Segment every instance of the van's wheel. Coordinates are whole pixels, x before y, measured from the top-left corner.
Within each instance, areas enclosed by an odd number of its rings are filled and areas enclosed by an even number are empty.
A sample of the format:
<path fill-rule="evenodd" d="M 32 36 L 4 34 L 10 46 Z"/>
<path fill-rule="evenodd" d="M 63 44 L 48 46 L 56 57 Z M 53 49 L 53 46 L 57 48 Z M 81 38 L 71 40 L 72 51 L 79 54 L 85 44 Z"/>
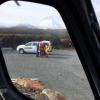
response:
<path fill-rule="evenodd" d="M 24 53 L 24 50 L 23 49 L 19 49 L 19 53 L 22 54 Z"/>

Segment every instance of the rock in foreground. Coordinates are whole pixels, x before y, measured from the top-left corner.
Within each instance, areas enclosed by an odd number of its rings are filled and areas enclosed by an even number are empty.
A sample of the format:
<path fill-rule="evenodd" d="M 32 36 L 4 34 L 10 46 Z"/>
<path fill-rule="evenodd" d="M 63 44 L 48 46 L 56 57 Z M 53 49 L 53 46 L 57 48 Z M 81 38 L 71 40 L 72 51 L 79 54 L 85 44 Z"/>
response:
<path fill-rule="evenodd" d="M 41 92 L 44 88 L 45 90 L 45 85 L 40 82 L 37 80 L 33 80 L 29 78 L 18 78 L 16 81 L 17 84 L 22 86 L 26 88 L 28 88 L 40 91 Z"/>
<path fill-rule="evenodd" d="M 35 89 L 26 88 L 22 86 L 15 83 L 14 82 L 15 87 L 22 93 L 26 96 L 34 100 L 49 100 L 47 96 L 44 94 L 43 94 L 39 91 L 33 90 Z"/>
<path fill-rule="evenodd" d="M 65 99 L 64 95 L 61 93 L 60 92 L 49 89 L 46 89 L 46 86 L 42 83 L 37 80 L 33 80 L 28 78 L 18 78 L 14 84 L 16 88 L 17 87 L 18 90 L 27 96 L 35 100 L 67 100 L 69 99 Z"/>
<path fill-rule="evenodd" d="M 49 89 L 45 89 L 41 92 L 44 94 L 50 99 L 48 100 L 66 100 L 63 94 L 57 91 L 56 91 Z"/>

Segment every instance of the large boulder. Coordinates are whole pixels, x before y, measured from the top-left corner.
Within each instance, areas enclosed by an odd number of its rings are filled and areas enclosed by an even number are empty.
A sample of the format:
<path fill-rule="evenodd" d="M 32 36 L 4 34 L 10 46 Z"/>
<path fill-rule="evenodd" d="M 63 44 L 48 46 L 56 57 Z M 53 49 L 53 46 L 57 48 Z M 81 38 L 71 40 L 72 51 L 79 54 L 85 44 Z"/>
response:
<path fill-rule="evenodd" d="M 66 99 L 65 99 L 64 95 L 61 93 L 60 92 L 49 89 L 45 89 L 41 92 L 44 94 L 50 99 L 48 100 L 68 100 Z"/>
<path fill-rule="evenodd" d="M 29 78 L 18 78 L 16 81 L 17 84 L 23 86 L 23 87 L 33 89 L 41 92 L 44 88 L 45 90 L 45 85 L 37 80 L 33 80 Z"/>
<path fill-rule="evenodd" d="M 49 99 L 45 94 L 39 93 L 41 94 L 36 94 L 34 99 L 37 100 L 49 100 Z"/>

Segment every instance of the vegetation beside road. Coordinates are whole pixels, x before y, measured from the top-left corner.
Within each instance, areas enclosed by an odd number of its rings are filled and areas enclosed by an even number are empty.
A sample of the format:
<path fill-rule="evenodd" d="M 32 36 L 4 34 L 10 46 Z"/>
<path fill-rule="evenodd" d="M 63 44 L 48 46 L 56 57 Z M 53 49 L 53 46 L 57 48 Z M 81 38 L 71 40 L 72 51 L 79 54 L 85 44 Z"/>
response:
<path fill-rule="evenodd" d="M 65 30 L 44 30 L 40 29 L 42 30 L 34 30 L 28 33 L 24 31 L 25 32 L 21 31 L 21 32 L 17 30 L 18 31 L 11 31 L 13 32 L 9 31 L 7 33 L 7 30 L 5 31 L 0 32 L 0 47 L 4 47 L 9 48 L 7 47 L 13 48 L 15 49 L 18 45 L 28 43 L 26 42 L 35 41 L 47 40 L 51 41 L 53 48 L 58 49 L 59 49 L 73 48 L 73 45 L 71 40 L 69 36 L 67 31 Z"/>
<path fill-rule="evenodd" d="M 18 45 L 28 43 L 26 42 L 34 41 L 38 41 L 36 40 L 40 41 L 43 40 L 47 40 L 51 41 L 52 44 L 55 49 L 61 49 L 62 47 L 62 49 L 66 48 L 70 48 L 71 47 L 72 48 L 73 47 L 71 39 L 70 40 L 69 36 L 64 37 L 60 38 L 56 35 L 54 36 L 55 35 L 47 37 L 41 36 L 32 36 L 34 35 L 26 36 L 28 35 L 24 36 L 26 35 L 22 36 L 12 35 L 14 34 L 10 35 L 4 35 L 0 36 L 0 46 L 3 47 L 7 47 L 5 48 L 10 47 L 15 49 Z"/>

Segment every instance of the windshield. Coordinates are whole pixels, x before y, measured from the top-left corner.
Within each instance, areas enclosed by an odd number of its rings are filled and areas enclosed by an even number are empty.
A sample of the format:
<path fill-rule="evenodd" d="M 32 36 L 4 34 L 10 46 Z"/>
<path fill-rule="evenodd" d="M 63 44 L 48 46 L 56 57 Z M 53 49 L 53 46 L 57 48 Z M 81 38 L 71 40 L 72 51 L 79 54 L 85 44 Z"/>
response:
<path fill-rule="evenodd" d="M 0 6 L 0 13 L 2 13 L 0 16 L 0 44 L 3 54 L 8 71 L 11 79 L 14 85 L 20 92 L 29 97 L 36 100 L 47 100 L 48 97 L 49 99 L 50 100 L 56 100 L 51 98 L 63 98 L 59 100 L 94 100 L 91 90 L 79 59 L 66 27 L 60 15 L 56 9 L 50 6 L 35 3 L 20 1 L 19 2 L 21 6 L 16 5 L 13 1 L 8 1 L 1 5 Z M 36 44 L 35 41 L 39 41 Z M 51 96 L 49 96 L 50 94 L 51 92 Z"/>

